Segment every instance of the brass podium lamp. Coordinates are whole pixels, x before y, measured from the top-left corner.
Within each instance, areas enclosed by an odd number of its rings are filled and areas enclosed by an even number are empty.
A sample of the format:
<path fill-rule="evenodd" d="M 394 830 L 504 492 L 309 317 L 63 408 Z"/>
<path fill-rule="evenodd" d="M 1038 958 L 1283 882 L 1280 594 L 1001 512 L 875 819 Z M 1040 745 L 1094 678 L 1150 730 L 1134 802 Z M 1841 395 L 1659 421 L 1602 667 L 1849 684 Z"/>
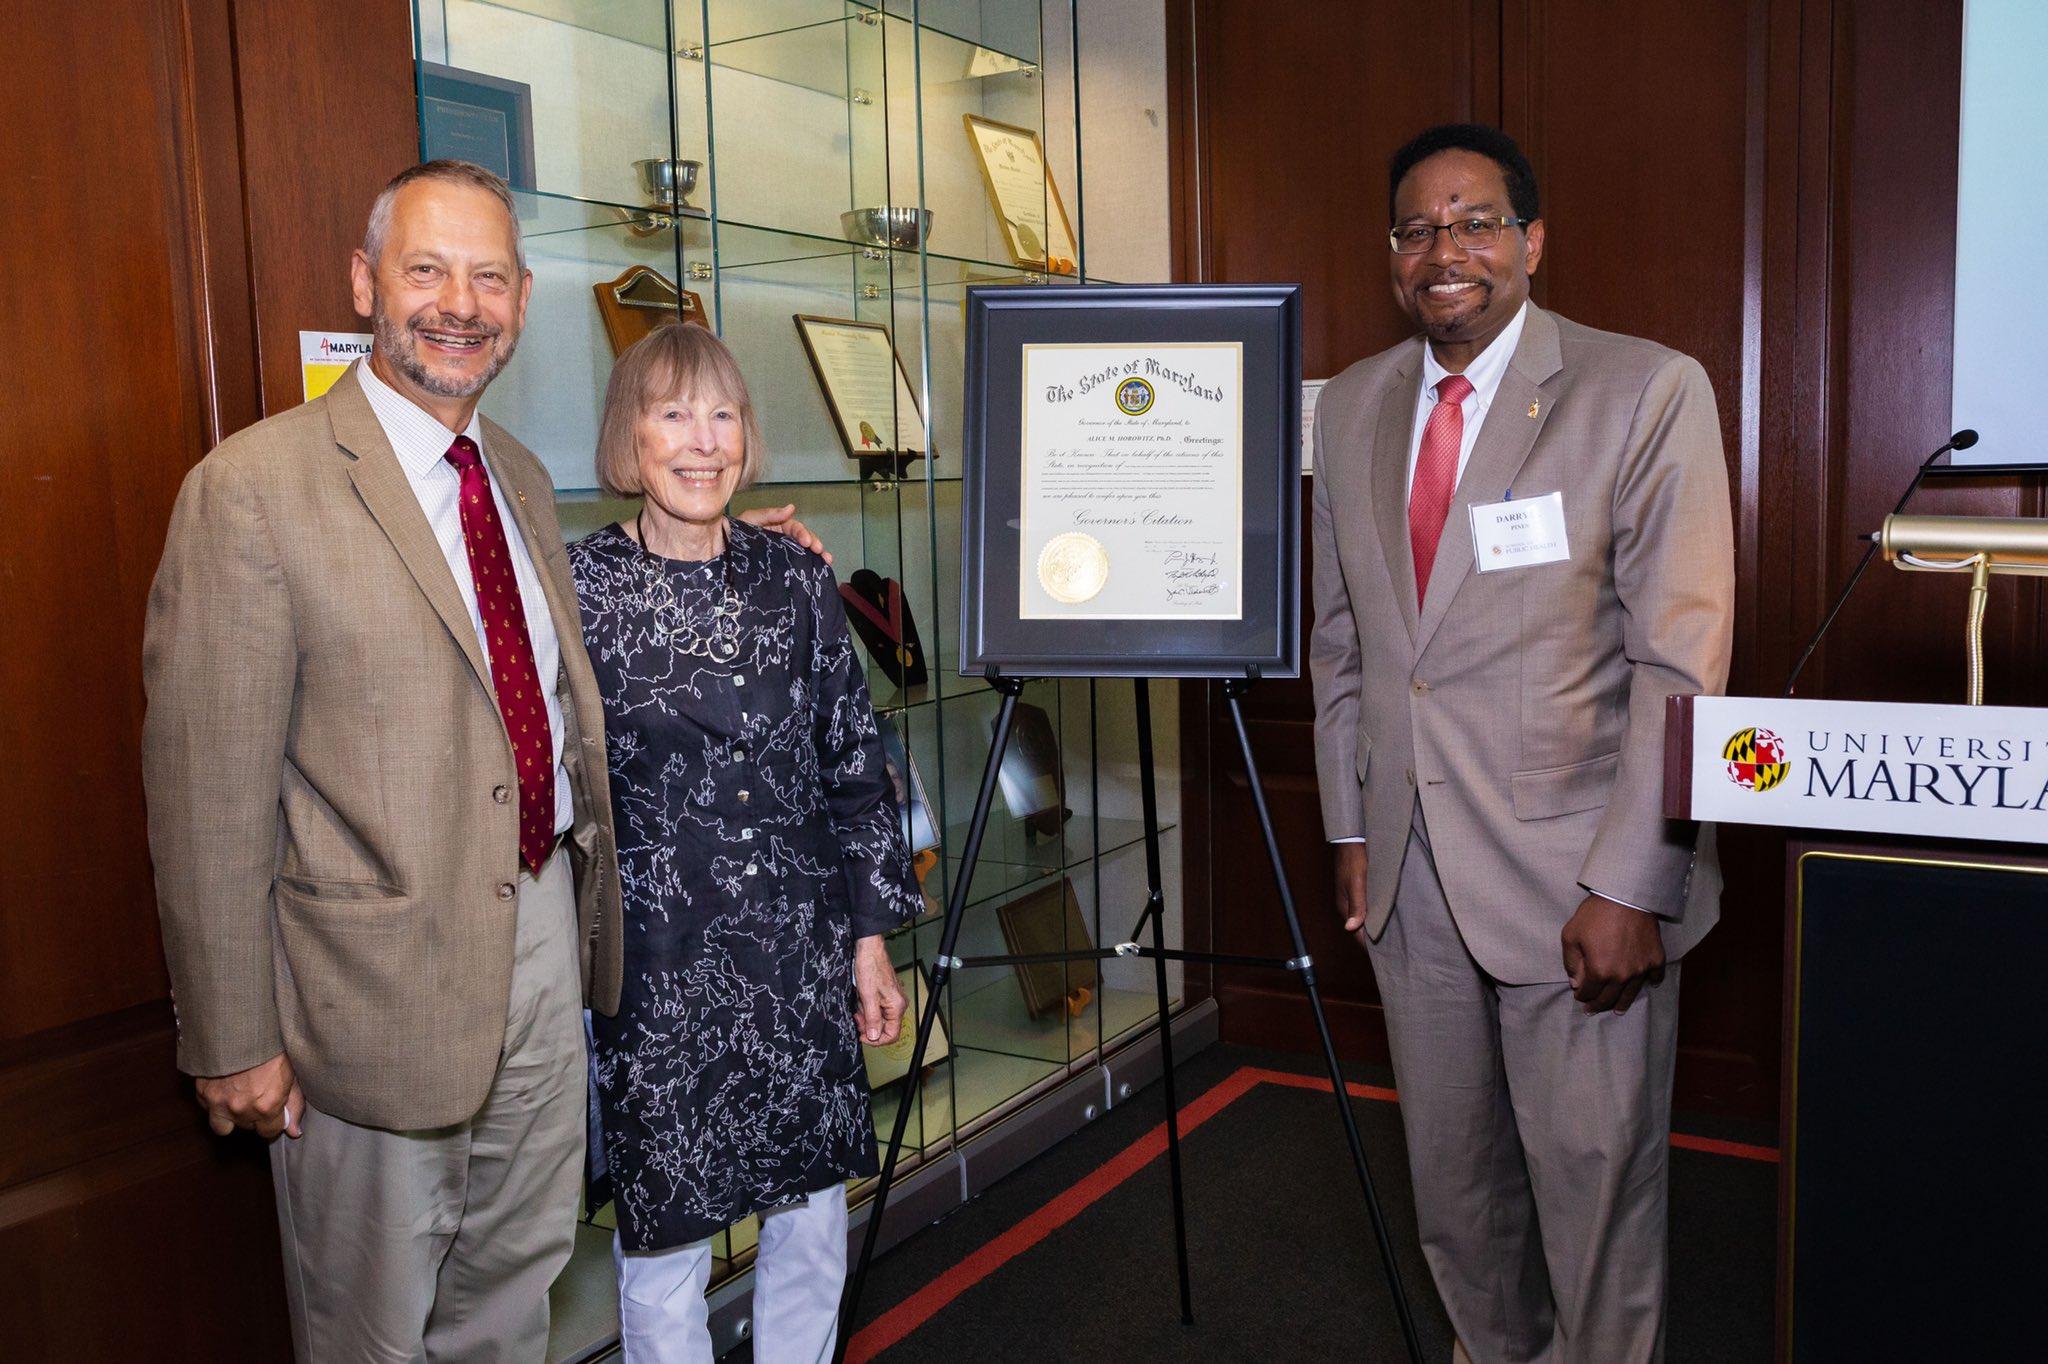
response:
<path fill-rule="evenodd" d="M 2048 519 L 1893 514 L 1887 517 L 1878 538 L 1885 558 L 1902 569 L 1921 571 L 1969 571 L 1972 576 L 1967 612 L 1967 703 L 1973 705 L 1983 704 L 1982 623 L 1988 599 L 1990 576 L 1995 573 L 2048 576 Z"/>

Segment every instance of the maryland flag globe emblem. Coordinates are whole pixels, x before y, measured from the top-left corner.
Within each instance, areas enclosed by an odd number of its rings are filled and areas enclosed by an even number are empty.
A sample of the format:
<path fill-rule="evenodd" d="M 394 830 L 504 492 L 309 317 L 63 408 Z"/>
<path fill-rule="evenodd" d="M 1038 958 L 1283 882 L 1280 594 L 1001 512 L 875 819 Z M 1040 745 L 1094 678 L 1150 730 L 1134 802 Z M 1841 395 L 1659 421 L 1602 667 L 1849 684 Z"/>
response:
<path fill-rule="evenodd" d="M 1759 792 L 1767 791 L 1782 783 L 1789 769 L 1784 741 L 1771 730 L 1759 728 L 1747 728 L 1733 735 L 1724 746 L 1725 771 L 1730 781 L 1744 789 Z"/>

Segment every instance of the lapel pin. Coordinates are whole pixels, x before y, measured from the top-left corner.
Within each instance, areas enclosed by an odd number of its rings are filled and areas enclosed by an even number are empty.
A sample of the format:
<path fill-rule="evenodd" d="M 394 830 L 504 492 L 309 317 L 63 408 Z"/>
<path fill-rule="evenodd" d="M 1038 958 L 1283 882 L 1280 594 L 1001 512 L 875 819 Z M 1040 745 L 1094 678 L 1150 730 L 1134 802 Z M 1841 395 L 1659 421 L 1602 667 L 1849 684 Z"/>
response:
<path fill-rule="evenodd" d="M 1531 402 L 1527 410 L 1527 416 L 1533 419 L 1538 417 L 1540 408 L 1540 400 Z"/>

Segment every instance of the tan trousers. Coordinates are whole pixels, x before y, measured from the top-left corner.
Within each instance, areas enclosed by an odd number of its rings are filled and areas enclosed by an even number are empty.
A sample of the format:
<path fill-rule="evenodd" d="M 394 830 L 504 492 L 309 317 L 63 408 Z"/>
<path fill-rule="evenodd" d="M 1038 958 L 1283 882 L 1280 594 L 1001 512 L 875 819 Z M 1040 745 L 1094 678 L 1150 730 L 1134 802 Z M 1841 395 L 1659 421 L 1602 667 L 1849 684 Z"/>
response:
<path fill-rule="evenodd" d="M 302 1138 L 274 1141 L 271 1155 L 296 1353 L 301 1364 L 492 1362 L 538 1364 L 546 1358 L 549 1321 L 547 1292 L 572 1250 L 585 1144 L 586 1073 L 572 880 L 568 855 L 558 850 L 537 876 L 518 879 L 516 956 L 504 1046 L 497 1076 L 482 1108 L 465 1124 L 425 1131 L 397 1132 L 359 1126 L 312 1109 L 304 1117 Z"/>
<path fill-rule="evenodd" d="M 1663 1351 L 1669 1117 L 1679 993 L 1679 965 L 1673 962 L 1660 986 L 1645 988 L 1625 1015 L 1587 1015 L 1564 983 L 1506 985 L 1489 978 L 1467 951 L 1447 905 L 1419 816 L 1403 865 L 1393 916 L 1370 954 L 1386 1017 L 1425 1257 L 1460 1343 L 1474 1364 L 1647 1364 Z"/>

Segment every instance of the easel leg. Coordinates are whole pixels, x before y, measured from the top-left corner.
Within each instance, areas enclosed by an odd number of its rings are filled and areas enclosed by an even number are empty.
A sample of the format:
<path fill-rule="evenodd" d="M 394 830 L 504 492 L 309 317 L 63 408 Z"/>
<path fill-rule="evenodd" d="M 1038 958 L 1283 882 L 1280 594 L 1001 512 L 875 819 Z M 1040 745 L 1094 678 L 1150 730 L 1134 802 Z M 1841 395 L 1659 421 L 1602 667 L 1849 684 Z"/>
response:
<path fill-rule="evenodd" d="M 1361 1185 L 1409 1357 L 1414 1364 L 1422 1364 L 1422 1352 L 1379 1200 L 1372 1180 L 1345 1081 L 1343 1077 L 1273 829 L 1240 704 L 1244 682 L 1225 683 L 1225 689 L 1259 825 L 1269 855 L 1298 970 L 1311 1007 L 1352 1161 Z"/>
<path fill-rule="evenodd" d="M 1002 695 L 993 741 L 964 843 L 962 863 L 952 887 L 925 1008 L 920 1018 L 904 1091 L 868 1214 L 861 1250 L 850 1275 L 841 1311 L 833 1364 L 843 1364 L 878 1239 L 909 1117 L 921 1098 L 923 1064 L 944 987 L 956 962 L 955 950 L 972 879 L 996 791 L 1001 760 L 1006 749 L 1015 708 L 1023 689 L 1022 679 L 996 678 L 991 683 Z"/>
<path fill-rule="evenodd" d="M 1167 1111 L 1168 1154 L 1182 1324 L 1192 1325 L 1191 1284 L 1187 1244 L 1176 1083 L 1166 959 L 1163 955 L 1154 955 L 1163 1090 Z M 1147 915 L 1151 920 L 1152 944 L 1160 952 L 1164 952 L 1162 859 L 1159 838 L 1155 770 L 1148 679 L 1139 678 L 1134 682 L 1143 819 L 1148 879 Z"/>

